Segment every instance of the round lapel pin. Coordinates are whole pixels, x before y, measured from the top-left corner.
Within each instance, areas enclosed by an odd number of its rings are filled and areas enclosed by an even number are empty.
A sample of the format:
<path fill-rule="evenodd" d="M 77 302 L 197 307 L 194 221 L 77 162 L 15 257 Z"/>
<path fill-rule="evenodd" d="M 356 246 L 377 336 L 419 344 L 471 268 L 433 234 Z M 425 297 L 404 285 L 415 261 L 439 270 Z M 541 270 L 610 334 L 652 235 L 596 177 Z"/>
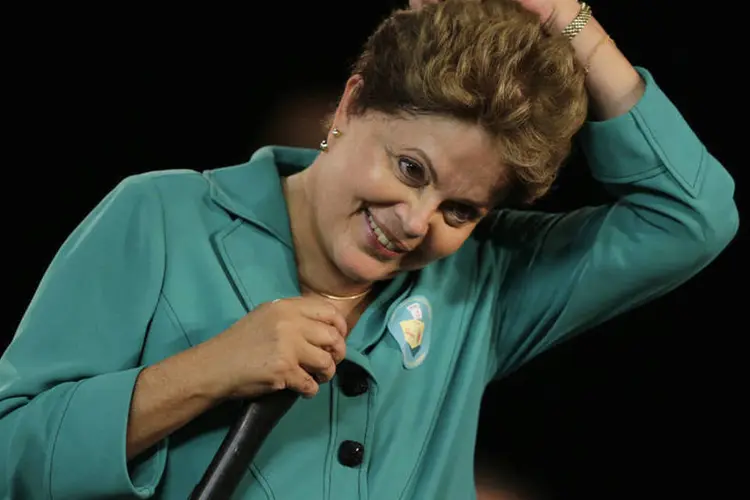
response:
<path fill-rule="evenodd" d="M 428 353 L 431 337 L 432 315 L 431 307 L 428 300 L 422 296 L 415 296 L 404 300 L 392 313 L 388 323 L 388 329 L 390 334 L 400 346 L 402 354 L 404 367 L 408 369 L 415 368 L 422 364 Z"/>

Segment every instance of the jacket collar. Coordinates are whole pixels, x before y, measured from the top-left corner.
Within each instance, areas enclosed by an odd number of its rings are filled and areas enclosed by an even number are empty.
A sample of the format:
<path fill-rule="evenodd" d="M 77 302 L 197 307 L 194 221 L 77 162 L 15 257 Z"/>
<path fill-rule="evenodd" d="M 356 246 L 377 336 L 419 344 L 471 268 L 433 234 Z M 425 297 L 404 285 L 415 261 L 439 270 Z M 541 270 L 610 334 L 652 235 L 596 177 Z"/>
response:
<path fill-rule="evenodd" d="M 261 228 L 270 233 L 291 249 L 293 246 L 287 207 L 282 188 L 281 178 L 301 171 L 308 167 L 318 155 L 318 151 L 309 149 L 275 146 L 267 146 L 256 151 L 248 162 L 239 165 L 206 171 L 203 175 L 208 180 L 210 187 L 210 195 L 213 201 L 231 213 Z"/>

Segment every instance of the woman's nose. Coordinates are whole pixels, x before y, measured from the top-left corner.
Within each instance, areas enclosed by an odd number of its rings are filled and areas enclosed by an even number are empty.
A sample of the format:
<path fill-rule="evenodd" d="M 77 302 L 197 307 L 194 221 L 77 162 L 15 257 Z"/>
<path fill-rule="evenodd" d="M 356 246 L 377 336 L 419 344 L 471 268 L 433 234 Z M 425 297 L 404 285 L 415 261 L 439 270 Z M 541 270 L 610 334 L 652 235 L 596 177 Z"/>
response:
<path fill-rule="evenodd" d="M 402 204 L 396 208 L 396 213 L 401 222 L 405 237 L 409 239 L 422 238 L 426 235 L 429 229 L 430 222 L 436 211 L 436 207 L 428 203 L 421 203 L 412 205 Z"/>

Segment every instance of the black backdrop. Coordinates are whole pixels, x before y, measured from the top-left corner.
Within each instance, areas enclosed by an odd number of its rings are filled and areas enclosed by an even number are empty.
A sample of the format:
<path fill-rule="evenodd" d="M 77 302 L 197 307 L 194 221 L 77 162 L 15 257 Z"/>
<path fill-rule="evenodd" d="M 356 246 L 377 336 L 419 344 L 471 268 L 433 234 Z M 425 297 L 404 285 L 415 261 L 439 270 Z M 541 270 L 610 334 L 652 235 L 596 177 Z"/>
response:
<path fill-rule="evenodd" d="M 312 97 L 337 93 L 365 37 L 397 2 L 376 0 L 369 2 L 281 3 L 244 5 L 241 10 L 227 12 L 108 4 L 86 9 L 29 7 L 25 13 L 14 7 L 7 18 L 10 39 L 4 64 L 6 137 L 4 169 L 5 283 L 3 346 L 10 338 L 46 266 L 65 237 L 102 196 L 126 175 L 157 169 L 188 168 L 200 170 L 242 162 L 258 146 L 274 138 L 269 120 L 292 95 Z M 644 498 L 718 496 L 732 492 L 732 482 L 744 475 L 739 462 L 746 436 L 740 416 L 741 346 L 747 278 L 741 257 L 748 248 L 742 233 L 721 258 L 683 288 L 654 303 L 549 352 L 486 393 L 479 438 L 481 451 L 504 467 L 516 470 L 550 492 L 550 498 Z M 743 100 L 743 12 L 687 6 L 688 2 L 601 0 L 592 2 L 595 13 L 633 63 L 648 67 L 710 149 L 735 176 L 742 214 L 745 172 L 746 106 Z M 545 208 L 564 209 L 595 201 L 599 194 L 576 155 L 555 192 L 542 204 Z"/>

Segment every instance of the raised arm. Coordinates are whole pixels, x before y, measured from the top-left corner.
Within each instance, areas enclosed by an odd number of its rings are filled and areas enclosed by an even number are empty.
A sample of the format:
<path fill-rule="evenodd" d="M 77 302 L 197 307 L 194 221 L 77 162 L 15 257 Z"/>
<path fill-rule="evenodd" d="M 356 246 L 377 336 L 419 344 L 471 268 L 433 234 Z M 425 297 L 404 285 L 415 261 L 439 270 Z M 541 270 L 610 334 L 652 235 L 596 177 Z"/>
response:
<path fill-rule="evenodd" d="M 731 242 L 738 228 L 738 213 L 733 200 L 734 184 L 726 169 L 710 154 L 647 71 L 634 68 L 607 37 L 601 26 L 594 19 L 571 41 L 581 62 L 588 67 L 587 86 L 598 121 L 587 124 L 580 136 L 592 175 L 615 197 L 613 202 L 605 206 L 585 208 L 566 214 L 505 211 L 493 221 L 493 242 L 502 252 L 497 270 L 500 284 L 500 325 L 497 340 L 500 374 L 505 373 L 555 343 L 676 288 L 710 263 Z M 557 1 L 551 29 L 562 30 L 580 9 L 572 0 Z"/>

